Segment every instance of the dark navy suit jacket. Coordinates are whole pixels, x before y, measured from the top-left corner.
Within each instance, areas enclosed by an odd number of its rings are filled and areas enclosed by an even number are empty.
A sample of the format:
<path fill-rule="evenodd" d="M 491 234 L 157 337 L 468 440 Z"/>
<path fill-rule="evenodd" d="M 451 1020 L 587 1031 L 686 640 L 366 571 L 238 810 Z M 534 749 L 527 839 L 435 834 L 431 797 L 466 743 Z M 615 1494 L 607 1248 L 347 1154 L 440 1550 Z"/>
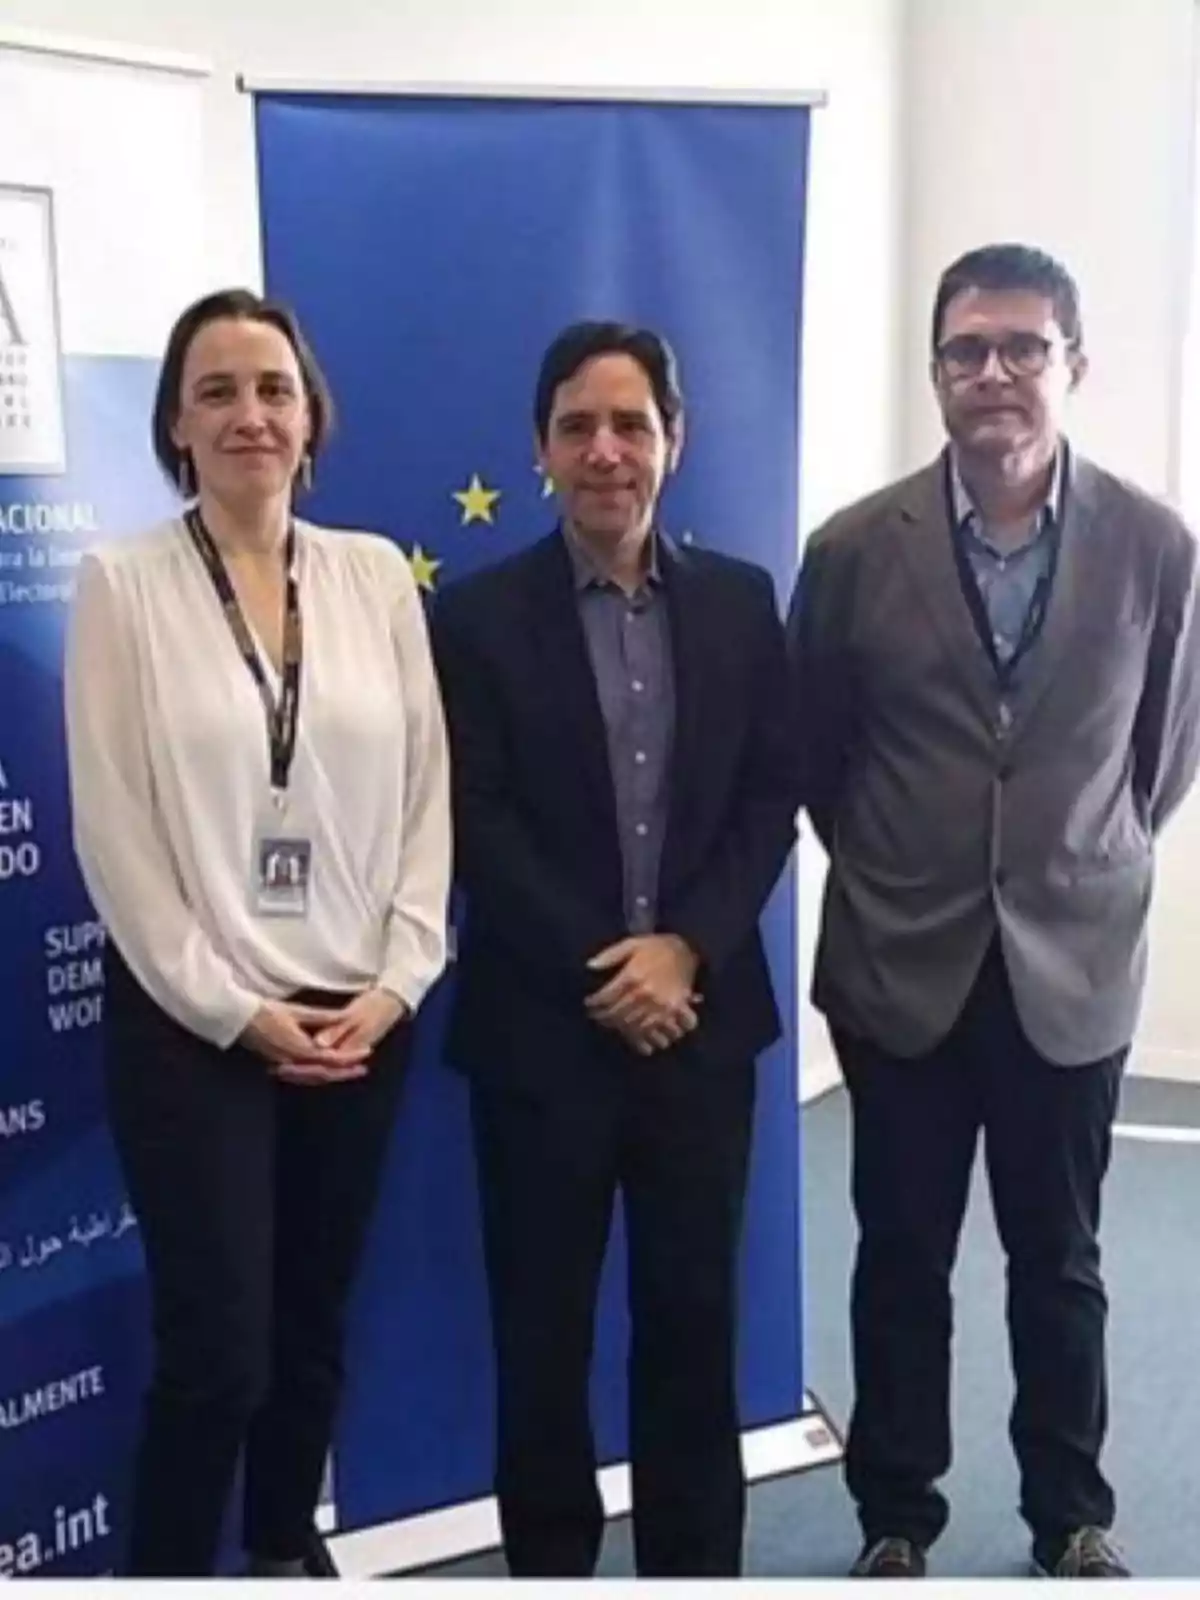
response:
<path fill-rule="evenodd" d="M 539 1092 L 567 1086 L 622 1044 L 586 1016 L 583 1000 L 603 979 L 587 972 L 588 958 L 625 936 L 620 848 L 604 724 L 563 536 L 557 531 L 521 553 L 443 589 L 434 607 L 431 634 L 447 712 L 452 759 L 457 876 L 465 904 L 447 1046 L 449 1060 L 472 1074 Z M 670 617 L 676 705 L 668 819 L 660 871 L 658 929 L 682 935 L 699 952 L 700 1026 L 679 1048 L 693 1052 L 698 1064 L 744 1064 L 779 1036 L 780 1023 L 757 922 L 794 843 L 798 797 L 795 726 L 783 634 L 770 576 L 751 564 L 708 551 L 677 548 L 663 537 L 659 553 Z"/>

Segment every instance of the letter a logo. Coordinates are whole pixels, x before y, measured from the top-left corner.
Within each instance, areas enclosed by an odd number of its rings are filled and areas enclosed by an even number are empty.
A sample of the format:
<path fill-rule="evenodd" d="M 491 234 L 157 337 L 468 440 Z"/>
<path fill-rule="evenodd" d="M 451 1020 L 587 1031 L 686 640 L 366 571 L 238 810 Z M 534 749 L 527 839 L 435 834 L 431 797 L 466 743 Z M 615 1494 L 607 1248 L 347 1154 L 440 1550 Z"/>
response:
<path fill-rule="evenodd" d="M 6 343 L 16 346 L 23 346 L 26 342 L 22 335 L 10 294 L 4 280 L 3 272 L 0 270 L 0 343 Z"/>

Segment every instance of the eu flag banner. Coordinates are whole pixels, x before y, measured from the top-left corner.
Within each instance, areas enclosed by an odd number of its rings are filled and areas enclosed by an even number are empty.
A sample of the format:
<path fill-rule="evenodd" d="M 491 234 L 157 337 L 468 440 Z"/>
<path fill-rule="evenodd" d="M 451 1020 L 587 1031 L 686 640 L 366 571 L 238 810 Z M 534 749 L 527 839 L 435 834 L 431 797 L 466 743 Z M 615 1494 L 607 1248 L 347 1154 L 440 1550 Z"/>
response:
<path fill-rule="evenodd" d="M 123 1541 L 125 1491 L 140 1399 L 148 1368 L 149 1324 L 139 1226 L 126 1197 L 106 1124 L 100 1065 L 105 931 L 83 891 L 72 848 L 62 705 L 62 646 L 76 568 L 87 546 L 143 527 L 169 513 L 175 501 L 152 460 L 148 426 L 160 352 L 170 320 L 195 291 L 201 243 L 192 198 L 199 181 L 199 83 L 158 70 L 91 63 L 0 46 L 0 665 L 4 719 L 0 739 L 0 1006 L 6 1027 L 0 1069 L 0 1576 L 72 1577 L 112 1571 Z M 156 228 L 144 227 L 147 195 L 156 195 Z"/>
<path fill-rule="evenodd" d="M 260 93 L 255 103 L 267 289 L 293 303 L 329 375 L 343 420 L 308 511 L 316 520 L 386 532 L 403 546 L 426 592 L 542 536 L 556 520 L 551 488 L 534 469 L 532 391 L 541 350 L 564 325 L 582 317 L 627 319 L 660 330 L 677 350 L 688 412 L 684 462 L 664 501 L 665 526 L 678 538 L 758 561 L 773 573 L 782 599 L 794 571 L 798 539 L 799 371 L 808 112 L 804 107 Z M 464 1086 L 439 1057 L 445 985 L 424 1014 L 418 1056 L 356 1304 L 351 1371 L 334 1472 L 339 1527 L 361 1527 L 489 1494 L 492 1444 L 491 1351 Z M 788 874 L 766 915 L 768 946 L 787 1036 L 763 1059 L 744 1253 L 741 1400 L 747 1428 L 797 1417 L 802 1409 L 794 879 Z M 597 1336 L 594 1406 L 603 1459 L 625 1456 L 624 1262 L 619 1228 L 607 1264 Z"/>

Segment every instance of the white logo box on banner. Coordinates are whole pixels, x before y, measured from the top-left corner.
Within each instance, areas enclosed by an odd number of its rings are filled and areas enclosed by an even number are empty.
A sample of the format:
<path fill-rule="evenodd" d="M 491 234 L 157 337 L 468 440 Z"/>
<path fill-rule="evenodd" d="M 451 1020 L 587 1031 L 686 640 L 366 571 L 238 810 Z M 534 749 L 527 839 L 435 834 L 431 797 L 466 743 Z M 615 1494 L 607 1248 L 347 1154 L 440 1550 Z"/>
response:
<path fill-rule="evenodd" d="M 0 183 L 0 473 L 51 474 L 65 471 L 63 392 L 57 304 L 57 287 L 52 196 L 49 190 Z"/>
<path fill-rule="evenodd" d="M 205 226 L 206 182 L 203 137 L 204 64 L 139 65 L 134 54 L 126 65 L 117 55 L 87 60 L 72 51 L 96 48 L 0 27 L 0 105 L 3 109 L 3 135 L 0 139 L 0 184 L 50 192 L 61 349 L 66 360 L 75 356 L 159 359 L 174 318 L 195 297 L 211 286 Z M 6 332 L 0 315 L 0 348 Z"/>

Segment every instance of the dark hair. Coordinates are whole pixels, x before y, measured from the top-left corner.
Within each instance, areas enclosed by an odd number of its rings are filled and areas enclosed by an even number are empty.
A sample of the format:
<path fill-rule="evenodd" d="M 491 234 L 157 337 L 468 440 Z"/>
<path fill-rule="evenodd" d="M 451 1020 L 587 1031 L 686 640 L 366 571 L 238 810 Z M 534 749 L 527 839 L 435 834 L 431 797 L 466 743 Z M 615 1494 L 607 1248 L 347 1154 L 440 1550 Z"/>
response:
<path fill-rule="evenodd" d="M 673 435 L 684 405 L 679 385 L 676 358 L 666 340 L 652 331 L 616 321 L 583 321 L 570 325 L 556 336 L 543 356 L 535 389 L 534 416 L 538 439 L 546 441 L 555 395 L 560 386 L 571 379 L 588 360 L 607 354 L 625 354 L 640 364 L 647 376 L 666 432 Z"/>
<path fill-rule="evenodd" d="M 934 303 L 931 334 L 932 349 L 936 353 L 946 310 L 952 300 L 968 289 L 1000 291 L 1025 291 L 1040 295 L 1052 302 L 1055 316 L 1070 350 L 1080 350 L 1083 340 L 1078 287 L 1068 270 L 1053 257 L 1038 249 L 1018 244 L 1007 243 L 990 245 L 967 252 L 946 269 L 939 280 Z"/>
<path fill-rule="evenodd" d="M 181 381 L 187 354 L 196 335 L 211 322 L 228 318 L 254 321 L 276 328 L 290 343 L 299 367 L 311 418 L 310 456 L 315 462 L 333 427 L 334 409 L 327 383 L 291 309 L 245 289 L 215 291 L 192 304 L 178 317 L 169 336 L 159 375 L 152 416 L 152 437 L 155 456 L 167 477 L 177 486 L 183 454 L 172 438 L 172 429 L 179 417 Z"/>

